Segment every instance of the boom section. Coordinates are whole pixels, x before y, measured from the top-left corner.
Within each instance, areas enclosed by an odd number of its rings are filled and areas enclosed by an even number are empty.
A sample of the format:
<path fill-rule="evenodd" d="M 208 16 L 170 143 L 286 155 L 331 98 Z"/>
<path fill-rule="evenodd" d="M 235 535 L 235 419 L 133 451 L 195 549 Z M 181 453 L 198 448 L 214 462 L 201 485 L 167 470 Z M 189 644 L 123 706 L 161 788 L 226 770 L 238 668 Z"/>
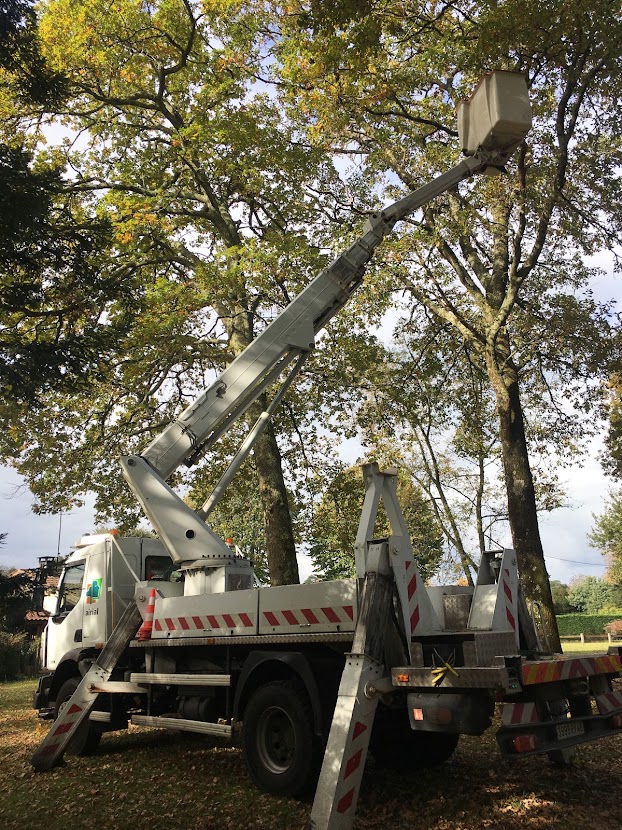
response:
<path fill-rule="evenodd" d="M 360 237 L 312 281 L 247 347 L 220 375 L 210 387 L 202 393 L 148 445 L 141 455 L 165 480 L 182 464 L 190 465 L 222 435 L 282 373 L 298 357 L 314 349 L 316 336 L 346 303 L 362 282 L 365 268 L 375 250 L 396 223 L 472 174 L 496 162 L 491 154 L 482 152 L 466 158 L 449 171 L 367 219 Z"/>

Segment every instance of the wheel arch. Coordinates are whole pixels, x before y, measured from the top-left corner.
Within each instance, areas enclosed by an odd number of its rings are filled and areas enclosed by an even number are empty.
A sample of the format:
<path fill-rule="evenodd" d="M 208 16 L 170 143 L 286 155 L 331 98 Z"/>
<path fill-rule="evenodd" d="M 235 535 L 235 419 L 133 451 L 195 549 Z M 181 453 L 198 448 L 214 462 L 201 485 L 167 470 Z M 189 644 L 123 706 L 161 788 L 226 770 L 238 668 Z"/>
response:
<path fill-rule="evenodd" d="M 81 678 L 84 674 L 82 663 L 87 660 L 86 670 L 97 656 L 99 652 L 93 649 L 75 649 L 66 653 L 54 671 L 49 691 L 49 701 L 54 702 L 63 684 L 72 677 L 76 677 Z"/>
<path fill-rule="evenodd" d="M 318 685 L 311 667 L 305 655 L 298 652 L 261 652 L 257 651 L 250 654 L 244 663 L 241 673 L 236 685 L 233 707 L 233 712 L 235 720 L 243 720 L 244 712 L 252 693 L 258 688 L 270 682 L 295 679 L 303 686 L 309 698 L 313 715 L 313 728 L 316 735 L 321 736 L 324 728 L 322 705 Z"/>

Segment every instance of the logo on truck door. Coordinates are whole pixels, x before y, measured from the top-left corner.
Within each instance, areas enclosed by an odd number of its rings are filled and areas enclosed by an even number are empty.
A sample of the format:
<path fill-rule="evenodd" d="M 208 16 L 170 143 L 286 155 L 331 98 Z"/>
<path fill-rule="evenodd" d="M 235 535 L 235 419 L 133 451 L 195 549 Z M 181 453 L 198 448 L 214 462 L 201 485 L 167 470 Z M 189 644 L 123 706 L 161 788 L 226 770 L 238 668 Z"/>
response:
<path fill-rule="evenodd" d="M 101 593 L 102 582 L 102 578 L 97 578 L 99 579 L 94 579 L 91 583 L 87 585 L 86 594 L 86 603 L 89 604 L 95 603 L 99 600 Z"/>

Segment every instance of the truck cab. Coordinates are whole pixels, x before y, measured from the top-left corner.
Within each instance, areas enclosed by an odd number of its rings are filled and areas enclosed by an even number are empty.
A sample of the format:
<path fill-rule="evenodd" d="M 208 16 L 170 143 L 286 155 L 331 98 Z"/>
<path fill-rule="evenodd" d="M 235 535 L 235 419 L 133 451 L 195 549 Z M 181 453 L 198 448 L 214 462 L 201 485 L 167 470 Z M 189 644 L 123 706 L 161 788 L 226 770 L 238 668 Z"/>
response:
<path fill-rule="evenodd" d="M 103 647 L 128 603 L 133 599 L 137 582 L 157 583 L 169 580 L 175 566 L 160 540 L 144 537 L 120 538 L 116 532 L 84 535 L 75 545 L 62 571 L 55 611 L 50 618 L 43 635 L 41 646 L 41 668 L 46 674 L 41 678 L 32 703 L 42 716 L 51 715 L 50 707 L 62 682 L 70 677 L 80 677 L 84 669 Z"/>

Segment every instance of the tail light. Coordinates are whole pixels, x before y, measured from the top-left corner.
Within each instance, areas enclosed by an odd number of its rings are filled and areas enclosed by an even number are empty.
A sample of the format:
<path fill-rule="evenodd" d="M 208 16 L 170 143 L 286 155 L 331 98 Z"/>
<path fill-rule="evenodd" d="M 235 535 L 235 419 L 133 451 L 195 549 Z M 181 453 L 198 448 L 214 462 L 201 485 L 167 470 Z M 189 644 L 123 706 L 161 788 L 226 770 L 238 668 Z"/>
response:
<path fill-rule="evenodd" d="M 537 749 L 538 741 L 536 735 L 521 735 L 513 738 L 512 743 L 513 748 L 516 753 L 522 753 L 535 751 Z"/>

